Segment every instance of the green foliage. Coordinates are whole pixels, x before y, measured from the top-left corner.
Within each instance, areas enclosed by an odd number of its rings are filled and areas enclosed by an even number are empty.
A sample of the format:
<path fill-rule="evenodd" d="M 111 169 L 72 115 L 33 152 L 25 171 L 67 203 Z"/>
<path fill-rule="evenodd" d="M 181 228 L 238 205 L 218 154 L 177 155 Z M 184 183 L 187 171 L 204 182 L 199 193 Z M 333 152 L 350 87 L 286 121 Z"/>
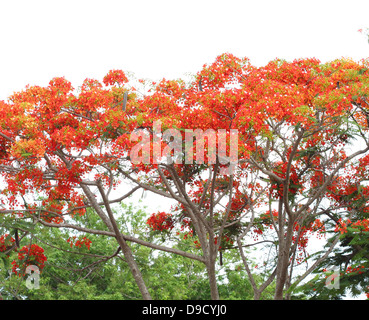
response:
<path fill-rule="evenodd" d="M 15 252 L 8 258 L 3 254 L 0 258 L 0 292 L 5 299 L 50 300 L 130 300 L 141 299 L 141 295 L 121 252 L 117 254 L 118 246 L 115 238 L 94 234 L 84 234 L 75 230 L 56 228 L 45 228 L 39 225 L 28 224 L 24 222 L 17 222 L 17 227 L 23 230 L 32 231 L 32 243 L 37 243 L 44 248 L 47 261 L 40 276 L 39 289 L 28 289 L 25 284 L 28 275 L 23 278 L 8 273 L 11 268 L 10 262 L 16 256 Z M 188 299 L 195 300 L 210 299 L 210 290 L 205 265 L 197 261 L 156 250 L 134 243 L 129 244 L 153 299 L 161 300 L 172 299 L 184 300 Z M 253 294 L 251 286 L 241 265 L 237 250 L 228 250 L 223 253 L 223 265 L 218 267 L 218 276 L 220 299 L 253 299 Z M 123 233 L 148 241 L 161 244 L 165 241 L 177 241 L 176 248 L 195 253 L 199 250 L 194 244 L 194 237 L 179 241 L 173 238 L 167 239 L 149 232 L 146 224 L 147 214 L 145 210 L 137 208 L 132 205 L 121 205 L 115 209 L 118 224 Z M 74 217 L 76 224 L 82 227 L 98 230 L 106 230 L 106 226 L 92 210 L 87 210 L 86 215 Z M 73 237 L 79 239 L 86 237 L 92 241 L 90 249 L 83 245 L 79 247 L 73 245 Z M 272 294 L 267 292 L 263 298 L 272 299 Z M 25 244 L 29 242 L 29 238 L 21 241 Z M 13 223 L 7 227 L 14 227 Z"/>
<path fill-rule="evenodd" d="M 317 300 L 340 300 L 350 296 L 354 298 L 360 295 L 362 300 L 364 292 L 368 292 L 369 284 L 369 251 L 368 236 L 367 232 L 360 232 L 355 228 L 347 227 L 347 232 L 341 235 L 339 245 L 325 261 L 319 265 L 317 269 L 313 272 L 314 278 L 298 288 L 296 298 L 306 297 Z M 337 287 L 327 285 L 327 280 L 332 274 L 334 269 L 338 276 Z M 333 242 L 334 235 L 329 240 L 326 246 L 327 247 Z M 318 255 L 324 253 L 322 250 Z M 312 256 L 309 258 L 316 258 Z"/>

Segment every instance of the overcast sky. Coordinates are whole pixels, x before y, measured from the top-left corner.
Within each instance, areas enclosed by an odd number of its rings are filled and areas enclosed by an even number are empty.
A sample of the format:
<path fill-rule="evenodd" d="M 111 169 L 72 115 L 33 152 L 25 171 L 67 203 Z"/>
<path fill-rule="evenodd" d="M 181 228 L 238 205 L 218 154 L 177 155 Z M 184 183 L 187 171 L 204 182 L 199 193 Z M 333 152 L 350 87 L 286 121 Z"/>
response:
<path fill-rule="evenodd" d="M 259 0 L 255 1 L 177 0 L 93 1 L 76 0 L 50 1 L 14 0 L 10 1 L 0 0 L 0 100 L 4 100 L 15 91 L 21 90 L 27 85 L 46 85 L 54 76 L 64 76 L 77 88 L 86 77 L 101 80 L 110 69 L 120 69 L 134 73 L 135 77 L 156 80 L 164 77 L 168 79 L 184 77 L 185 73 L 195 73 L 206 63 L 211 63 L 218 54 L 229 52 L 241 57 L 248 56 L 254 65 L 263 65 L 277 57 L 289 60 L 305 57 L 314 57 L 324 61 L 345 57 L 350 57 L 356 60 L 369 56 L 369 45 L 364 36 L 356 30 L 369 26 L 369 0 L 332 1 L 328 0 L 290 1 Z"/>

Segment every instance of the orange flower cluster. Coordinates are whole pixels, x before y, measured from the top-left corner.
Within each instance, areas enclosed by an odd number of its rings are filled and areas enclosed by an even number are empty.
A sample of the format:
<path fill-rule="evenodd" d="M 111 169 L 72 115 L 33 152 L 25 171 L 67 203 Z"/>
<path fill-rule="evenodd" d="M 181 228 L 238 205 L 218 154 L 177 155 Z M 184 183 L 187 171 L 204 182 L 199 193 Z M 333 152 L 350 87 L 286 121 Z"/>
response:
<path fill-rule="evenodd" d="M 120 84 L 118 85 L 123 85 L 123 84 L 128 82 L 128 79 L 125 74 L 122 70 L 112 70 L 104 77 L 103 82 L 106 86 L 111 85 Z"/>
<path fill-rule="evenodd" d="M 342 218 L 340 219 L 339 219 L 336 225 L 335 232 L 339 232 L 342 234 L 349 232 L 348 231 L 347 229 L 349 225 L 354 232 L 369 232 L 369 219 L 367 219 L 357 220 L 353 222 L 349 219 L 345 220 L 344 222 Z"/>

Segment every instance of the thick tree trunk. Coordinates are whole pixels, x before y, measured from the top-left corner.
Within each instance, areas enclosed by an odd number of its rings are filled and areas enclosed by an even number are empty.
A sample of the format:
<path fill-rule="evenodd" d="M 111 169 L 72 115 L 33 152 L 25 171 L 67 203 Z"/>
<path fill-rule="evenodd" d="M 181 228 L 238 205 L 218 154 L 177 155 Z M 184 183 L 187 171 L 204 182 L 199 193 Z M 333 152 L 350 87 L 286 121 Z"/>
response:
<path fill-rule="evenodd" d="M 100 183 L 97 184 L 98 188 L 102 197 L 108 216 L 107 216 L 98 204 L 94 196 L 90 190 L 86 185 L 80 184 L 83 190 L 96 212 L 99 216 L 104 222 L 111 232 L 114 232 L 116 240 L 121 248 L 125 258 L 140 291 L 144 300 L 150 300 L 152 299 L 143 279 L 142 275 L 134 258 L 132 252 L 130 248 L 124 239 L 119 229 L 114 217 L 108 200 L 102 187 Z"/>
<path fill-rule="evenodd" d="M 260 300 L 261 295 L 261 291 L 257 290 L 258 291 L 254 291 L 254 300 Z"/>
<path fill-rule="evenodd" d="M 123 238 L 120 233 L 119 234 L 116 238 L 120 246 L 128 264 L 133 276 L 140 291 L 144 300 L 151 300 L 151 297 L 146 286 L 141 273 L 135 260 L 134 259 L 131 249 Z"/>
<path fill-rule="evenodd" d="M 206 264 L 207 271 L 208 275 L 209 282 L 211 295 L 211 299 L 214 300 L 219 300 L 219 294 L 217 284 L 216 275 L 215 264 L 215 260 L 211 258 Z"/>
<path fill-rule="evenodd" d="M 274 300 L 283 300 L 283 292 L 286 282 L 288 278 L 289 256 L 289 251 L 291 247 L 293 231 L 293 222 L 289 221 L 288 223 L 286 235 L 282 242 L 280 241 L 279 253 L 277 269 L 276 280 L 276 287 L 275 291 Z"/>

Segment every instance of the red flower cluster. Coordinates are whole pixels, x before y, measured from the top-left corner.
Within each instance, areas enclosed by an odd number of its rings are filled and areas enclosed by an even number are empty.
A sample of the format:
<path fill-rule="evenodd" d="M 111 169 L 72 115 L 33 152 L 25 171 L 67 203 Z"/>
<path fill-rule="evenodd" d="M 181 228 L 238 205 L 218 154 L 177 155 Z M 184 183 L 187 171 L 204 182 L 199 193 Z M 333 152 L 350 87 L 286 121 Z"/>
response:
<path fill-rule="evenodd" d="M 21 266 L 24 272 L 27 266 L 31 265 L 35 265 L 39 268 L 41 272 L 44 267 L 44 263 L 48 260 L 44 254 L 44 249 L 37 245 L 38 244 L 33 244 L 30 246 L 25 246 L 20 249 L 18 253 L 18 261 L 14 260 L 12 263 L 13 267 L 12 268 L 13 273 L 20 275 L 22 274 L 19 271 Z"/>
<path fill-rule="evenodd" d="M 296 169 L 292 164 L 290 171 L 290 178 L 289 193 L 293 194 L 297 194 L 296 193 L 301 186 L 301 182 L 299 180 Z M 287 165 L 286 161 L 285 163 L 279 162 L 281 163 L 278 163 L 277 167 L 274 172 L 276 175 L 284 179 L 286 178 Z M 280 197 L 284 196 L 283 195 L 283 185 L 276 182 L 272 184 L 271 188 L 271 192 L 275 191 L 275 196 Z"/>
<path fill-rule="evenodd" d="M 347 267 L 346 272 L 347 274 L 354 273 L 362 274 L 365 271 L 361 269 L 363 269 L 366 267 L 362 265 L 357 267 L 353 267 L 351 266 Z"/>
<path fill-rule="evenodd" d="M 122 70 L 110 70 L 107 75 L 103 78 L 103 82 L 106 86 L 111 85 L 117 84 L 122 85 L 128 82 L 128 80 L 126 76 Z"/>
<path fill-rule="evenodd" d="M 320 219 L 316 219 L 307 225 L 294 224 L 294 232 L 292 238 L 293 243 L 297 243 L 298 254 L 296 258 L 297 265 L 301 263 L 305 260 L 305 256 L 307 255 L 306 249 L 311 235 L 313 234 L 319 239 L 323 237 L 326 231 L 324 223 Z M 263 235 L 267 228 L 274 229 L 274 223 L 278 223 L 278 213 L 276 210 L 272 210 L 272 214 L 269 210 L 258 218 L 255 219 L 255 224 L 252 229 L 252 237 L 254 241 L 258 240 L 259 236 Z"/>
<path fill-rule="evenodd" d="M 182 219 L 180 229 L 181 231 L 180 233 L 178 230 L 176 234 L 180 236 L 182 231 L 183 234 L 183 240 L 185 240 L 189 237 L 193 237 L 194 236 L 194 232 L 192 223 L 190 218 L 186 217 Z M 197 244 L 195 240 L 195 245 L 197 246 L 201 244 Z"/>
<path fill-rule="evenodd" d="M 70 246 L 72 249 L 73 245 L 80 248 L 84 245 L 86 246 L 89 251 L 92 241 L 86 237 L 80 238 L 82 239 L 76 239 L 78 240 L 74 242 L 74 241 L 76 238 L 76 236 L 73 236 L 68 238 L 67 242 L 70 243 Z"/>
<path fill-rule="evenodd" d="M 347 224 L 350 224 L 351 222 L 349 218 L 345 223 L 342 219 L 339 219 L 336 225 L 335 232 L 339 232 L 338 231 L 342 234 L 347 233 Z"/>
<path fill-rule="evenodd" d="M 155 213 L 150 216 L 146 223 L 147 223 L 152 230 L 162 231 L 165 230 L 170 230 L 174 227 L 173 222 L 172 215 L 168 213 L 162 212 L 157 212 L 159 213 Z"/>
<path fill-rule="evenodd" d="M 8 234 L 7 234 L 0 236 L 0 252 L 2 252 L 6 251 L 8 247 L 13 245 L 15 241 L 15 239 L 11 237 L 8 237 Z"/>
<path fill-rule="evenodd" d="M 222 243 L 226 245 L 232 245 L 234 242 L 234 240 L 226 234 L 222 235 Z M 218 242 L 218 236 L 216 236 L 214 240 L 214 243 L 217 244 Z M 222 250 L 222 246 L 220 245 L 218 250 Z"/>
<path fill-rule="evenodd" d="M 353 232 L 365 232 L 369 231 L 369 219 L 358 220 L 354 222 L 350 222 L 352 221 L 349 219 L 345 222 L 341 219 L 339 219 L 337 224 L 336 225 L 335 232 L 338 232 L 338 230 L 341 234 L 346 233 L 347 233 L 347 229 L 348 225 L 352 228 Z"/>
<path fill-rule="evenodd" d="M 314 233 L 319 240 L 324 235 L 326 230 L 324 224 L 320 219 L 317 219 L 305 226 L 301 226 L 295 223 L 294 229 L 295 233 L 292 238 L 293 242 L 298 244 L 298 249 L 299 253 L 296 259 L 297 265 L 305 261 L 305 258 L 308 254 L 306 250 L 310 237 L 310 235 Z"/>

